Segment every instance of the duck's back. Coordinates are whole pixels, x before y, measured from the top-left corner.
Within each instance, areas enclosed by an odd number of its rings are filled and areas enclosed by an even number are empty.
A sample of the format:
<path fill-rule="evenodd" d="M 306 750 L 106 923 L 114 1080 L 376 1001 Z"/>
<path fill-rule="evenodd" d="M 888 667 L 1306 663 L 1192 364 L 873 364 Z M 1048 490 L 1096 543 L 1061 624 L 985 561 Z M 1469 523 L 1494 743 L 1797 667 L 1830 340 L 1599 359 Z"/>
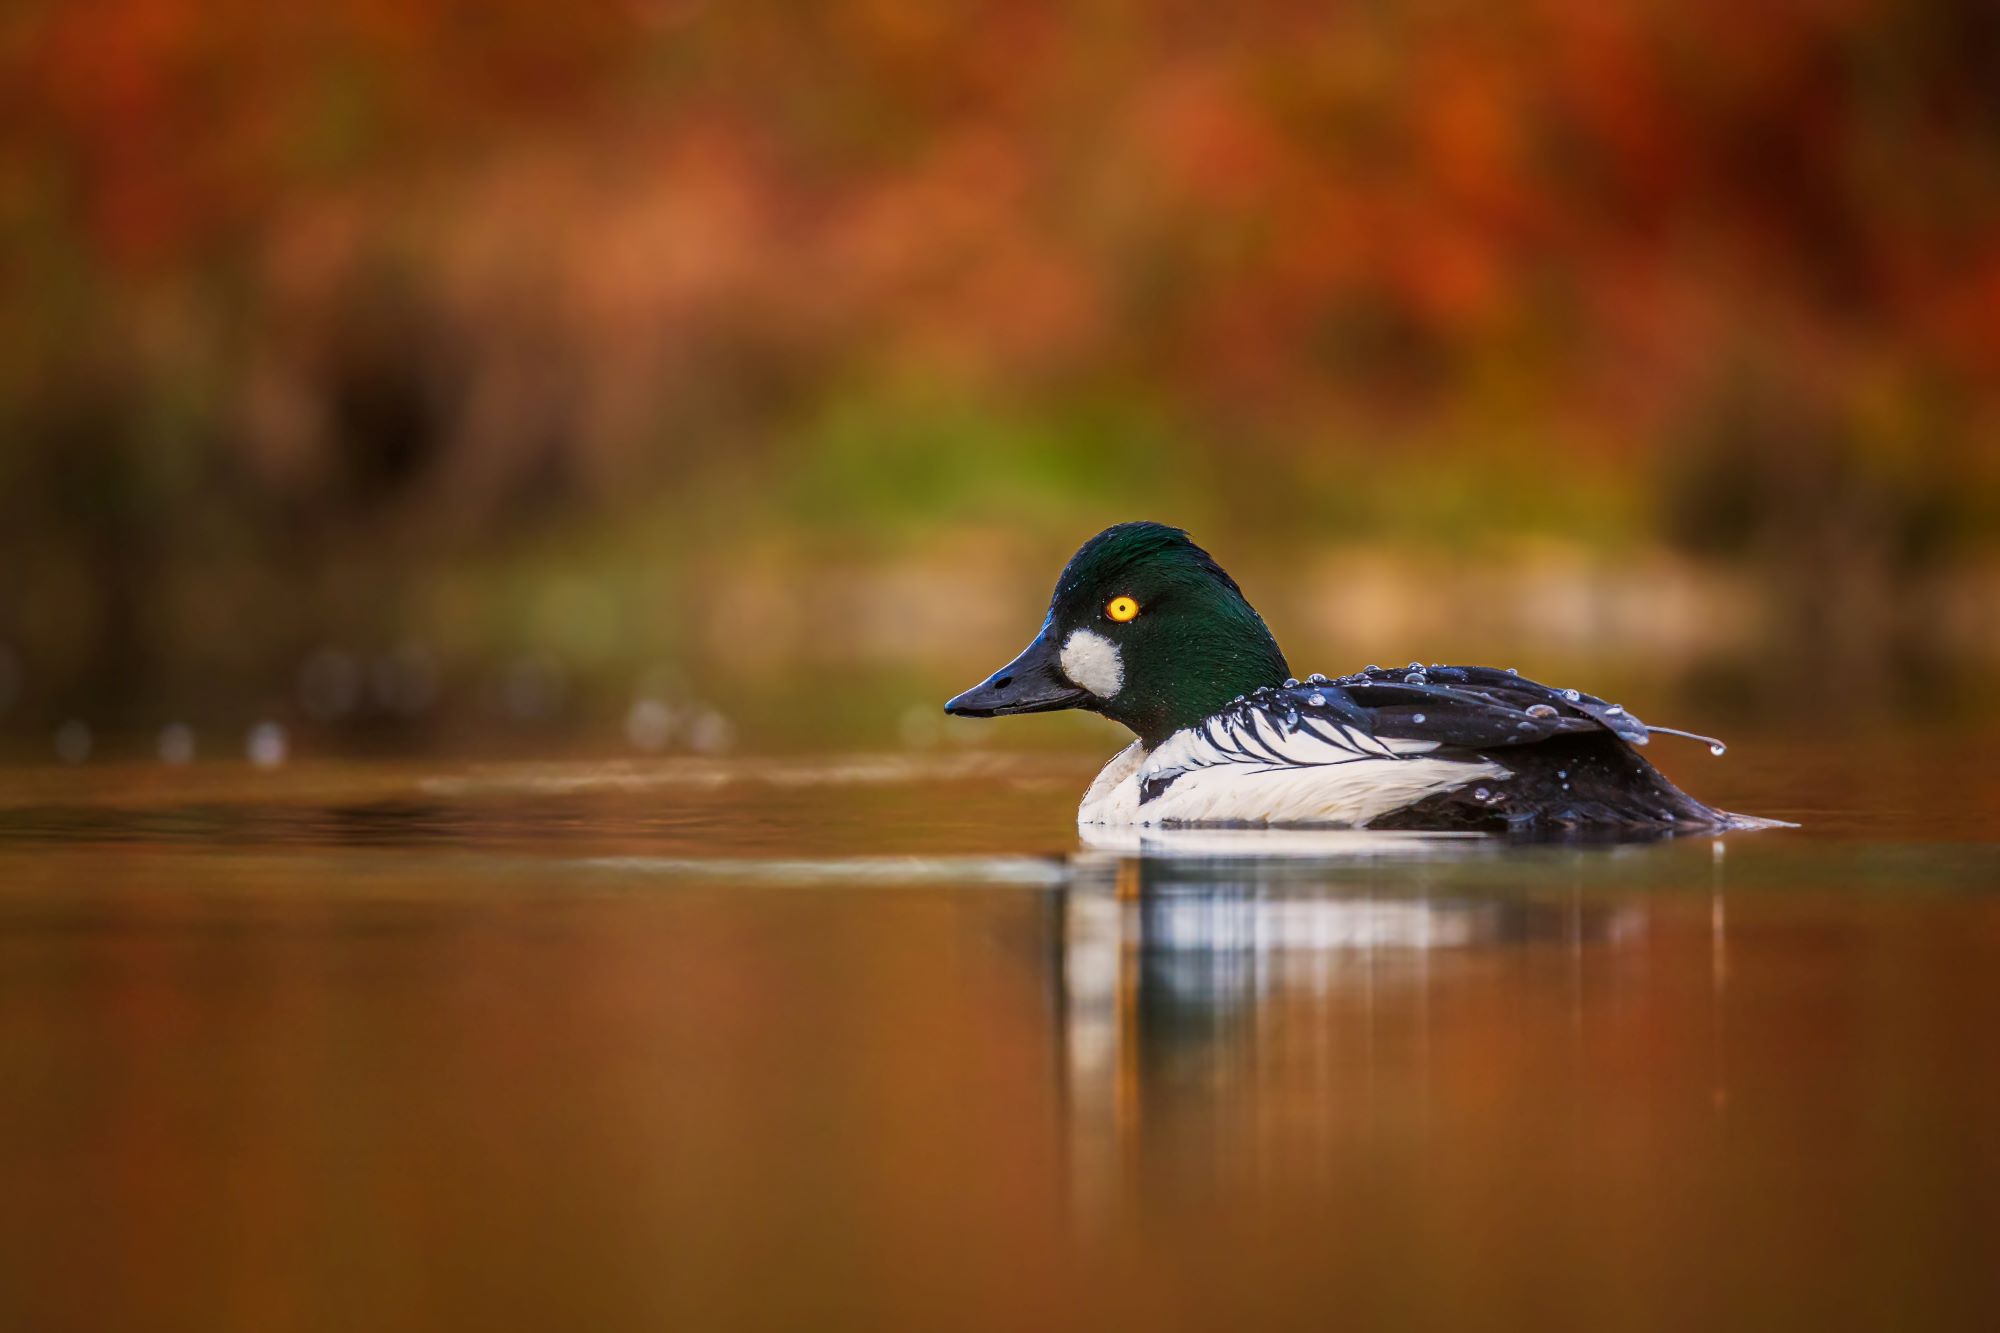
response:
<path fill-rule="evenodd" d="M 1654 731 L 1617 705 L 1492 668 L 1414 665 L 1390 671 L 1375 667 L 1333 680 L 1320 677 L 1256 691 L 1147 751 L 1136 745 L 1113 759 L 1086 796 L 1078 818 L 1086 824 L 1316 824 L 1352 827 L 1530 832 L 1579 830 L 1636 831 L 1744 827 L 1760 823 L 1712 809 L 1681 792 L 1635 751 Z"/>

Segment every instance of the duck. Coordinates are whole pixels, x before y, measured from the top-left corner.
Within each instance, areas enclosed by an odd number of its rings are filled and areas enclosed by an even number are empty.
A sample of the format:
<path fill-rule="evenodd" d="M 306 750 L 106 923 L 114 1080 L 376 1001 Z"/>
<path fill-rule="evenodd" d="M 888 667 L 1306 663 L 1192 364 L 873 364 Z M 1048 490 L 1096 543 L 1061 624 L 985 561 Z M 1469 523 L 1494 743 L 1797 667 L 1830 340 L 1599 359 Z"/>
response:
<path fill-rule="evenodd" d="M 1080 827 L 1307 827 L 1527 835 L 1657 834 L 1767 827 L 1776 823 L 1713 809 L 1677 788 L 1639 752 L 1658 733 L 1688 737 L 1723 753 L 1721 741 L 1652 725 L 1598 696 L 1537 683 L 1512 669 L 1434 664 L 1295 677 L 1269 628 L 1231 576 L 1181 528 L 1141 520 L 1113 525 L 1086 541 L 1062 570 L 1038 634 L 1012 661 L 944 705 L 949 716 L 983 718 L 1074 709 L 1097 713 L 1128 728 L 1137 738 L 1110 760 L 1090 785 L 1077 812 Z"/>

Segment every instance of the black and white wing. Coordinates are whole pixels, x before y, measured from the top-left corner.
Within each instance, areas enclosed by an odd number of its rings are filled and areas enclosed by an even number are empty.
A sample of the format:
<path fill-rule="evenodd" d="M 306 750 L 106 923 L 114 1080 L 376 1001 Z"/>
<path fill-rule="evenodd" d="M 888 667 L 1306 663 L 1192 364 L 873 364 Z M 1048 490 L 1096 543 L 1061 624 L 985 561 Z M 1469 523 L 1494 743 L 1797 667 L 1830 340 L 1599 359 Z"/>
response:
<path fill-rule="evenodd" d="M 1547 686 L 1509 671 L 1478 667 L 1412 665 L 1401 669 L 1370 668 L 1330 682 L 1315 678 L 1291 693 L 1303 693 L 1309 702 L 1337 690 L 1343 703 L 1368 719 L 1378 734 L 1438 740 L 1440 744 L 1484 749 L 1532 743 L 1557 735 L 1604 730 L 1633 745 L 1646 746 L 1653 730 L 1622 707 L 1581 691 Z"/>
<path fill-rule="evenodd" d="M 1620 706 L 1574 690 L 1555 689 L 1494 668 L 1413 665 L 1400 671 L 1374 668 L 1335 679 L 1320 677 L 1255 692 L 1169 739 L 1145 760 L 1137 777 L 1137 810 L 1146 822 L 1320 822 L 1361 826 L 1382 815 L 1483 781 L 1496 784 L 1515 775 L 1507 752 L 1559 737 L 1606 733 L 1630 745 L 1646 745 L 1652 730 Z"/>

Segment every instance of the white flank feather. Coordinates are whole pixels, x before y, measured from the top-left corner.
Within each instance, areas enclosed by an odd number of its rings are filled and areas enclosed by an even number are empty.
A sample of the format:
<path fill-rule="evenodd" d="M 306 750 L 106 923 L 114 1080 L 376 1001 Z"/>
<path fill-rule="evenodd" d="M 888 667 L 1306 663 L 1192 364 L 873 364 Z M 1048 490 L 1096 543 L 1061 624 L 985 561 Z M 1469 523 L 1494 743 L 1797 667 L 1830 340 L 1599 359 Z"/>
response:
<path fill-rule="evenodd" d="M 1174 734 L 1150 754 L 1137 742 L 1113 758 L 1087 791 L 1077 818 L 1085 825 L 1235 823 L 1363 826 L 1386 813 L 1481 779 L 1505 779 L 1510 772 L 1492 761 L 1429 758 L 1436 742 L 1376 737 L 1325 718 L 1310 718 L 1304 725 L 1285 726 L 1254 707 L 1220 715 Z"/>

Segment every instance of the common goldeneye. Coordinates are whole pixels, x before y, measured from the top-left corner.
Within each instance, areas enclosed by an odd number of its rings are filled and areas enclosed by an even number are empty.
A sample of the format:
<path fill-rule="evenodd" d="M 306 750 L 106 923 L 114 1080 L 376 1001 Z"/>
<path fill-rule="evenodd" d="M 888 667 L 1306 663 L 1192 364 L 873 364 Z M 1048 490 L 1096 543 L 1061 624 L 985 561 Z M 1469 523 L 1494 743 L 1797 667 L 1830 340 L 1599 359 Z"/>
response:
<path fill-rule="evenodd" d="M 1718 830 L 1771 824 L 1713 809 L 1681 792 L 1634 750 L 1656 733 L 1689 734 L 1645 724 L 1619 706 L 1579 691 L 1547 687 L 1505 669 L 1417 664 L 1300 681 L 1234 580 L 1184 532 L 1154 522 L 1115 525 L 1086 542 L 1061 573 L 1042 629 L 1027 648 L 988 680 L 948 701 L 945 712 L 970 718 L 1084 708 L 1126 725 L 1139 738 L 1107 764 L 1082 799 L 1080 825 L 1320 825 L 1380 829 L 1514 832 Z"/>

